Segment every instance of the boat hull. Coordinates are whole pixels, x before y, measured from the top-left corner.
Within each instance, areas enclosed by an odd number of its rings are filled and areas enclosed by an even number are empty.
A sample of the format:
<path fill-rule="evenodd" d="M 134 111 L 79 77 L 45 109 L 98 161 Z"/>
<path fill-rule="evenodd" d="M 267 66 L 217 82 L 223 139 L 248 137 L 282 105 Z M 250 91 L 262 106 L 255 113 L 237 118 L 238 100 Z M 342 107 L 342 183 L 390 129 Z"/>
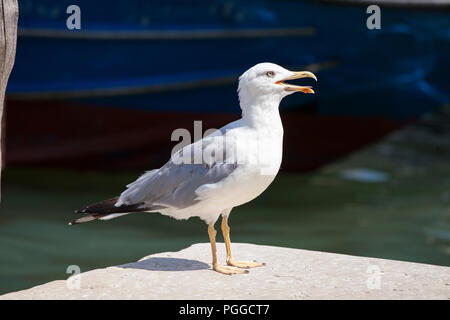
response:
<path fill-rule="evenodd" d="M 97 1 L 78 1 L 83 13 L 81 30 L 66 30 L 68 0 L 48 1 L 37 5 L 31 0 L 19 2 L 21 15 L 16 60 L 7 89 L 7 165 L 48 165 L 87 168 L 139 168 L 157 166 L 167 159 L 172 145 L 170 134 L 176 128 L 192 128 L 194 120 L 204 120 L 204 128 L 219 127 L 238 118 L 240 112 L 236 91 L 239 75 L 256 63 L 270 61 L 294 70 L 308 70 L 315 73 L 320 81 L 302 78 L 304 85 L 314 85 L 316 95 L 295 94 L 283 100 L 280 107 L 286 131 L 286 141 L 283 168 L 289 170 L 308 170 L 322 165 L 377 139 L 408 121 L 448 103 L 450 57 L 448 12 L 383 8 L 381 30 L 369 30 L 365 23 L 367 17 L 362 7 L 324 4 L 305 1 L 208 1 L 204 0 L 155 2 L 139 0 Z"/>
<path fill-rule="evenodd" d="M 194 138 L 194 121 L 202 121 L 202 131 L 220 127 L 239 118 L 237 113 L 173 112 L 120 109 L 122 108 L 88 107 L 68 104 L 60 101 L 46 101 L 35 103 L 8 103 L 6 115 L 6 164 L 25 166 L 31 165 L 90 170 L 135 169 L 156 168 L 165 163 L 170 156 L 172 149 L 179 141 L 171 141 L 171 133 L 180 127 L 189 130 Z M 289 171 L 308 171 L 319 167 L 367 144 L 394 130 L 399 124 L 382 117 L 363 117 L 319 116 L 291 111 L 281 113 L 285 134 L 284 152 L 282 170 Z M 43 119 L 51 119 L 51 121 L 39 121 Z M 308 108 L 314 110 L 313 105 Z"/>

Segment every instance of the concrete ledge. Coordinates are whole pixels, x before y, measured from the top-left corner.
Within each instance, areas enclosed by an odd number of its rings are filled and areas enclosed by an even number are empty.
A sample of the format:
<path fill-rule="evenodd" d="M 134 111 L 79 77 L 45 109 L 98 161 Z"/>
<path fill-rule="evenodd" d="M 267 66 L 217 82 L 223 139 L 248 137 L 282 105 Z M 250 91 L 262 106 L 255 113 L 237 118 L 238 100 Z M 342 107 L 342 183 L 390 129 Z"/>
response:
<path fill-rule="evenodd" d="M 251 269 L 249 274 L 228 276 L 213 272 L 210 268 L 210 247 L 208 243 L 200 243 L 177 252 L 169 252 L 150 255 L 137 262 L 81 273 L 80 289 L 68 289 L 66 280 L 59 280 L 25 290 L 2 295 L 0 299 L 450 299 L 450 268 L 439 266 L 336 254 L 278 247 L 236 243 L 232 247 L 237 260 L 256 260 L 267 263 L 265 267 Z M 224 244 L 218 244 L 218 252 L 219 260 L 223 261 L 225 256 Z"/>

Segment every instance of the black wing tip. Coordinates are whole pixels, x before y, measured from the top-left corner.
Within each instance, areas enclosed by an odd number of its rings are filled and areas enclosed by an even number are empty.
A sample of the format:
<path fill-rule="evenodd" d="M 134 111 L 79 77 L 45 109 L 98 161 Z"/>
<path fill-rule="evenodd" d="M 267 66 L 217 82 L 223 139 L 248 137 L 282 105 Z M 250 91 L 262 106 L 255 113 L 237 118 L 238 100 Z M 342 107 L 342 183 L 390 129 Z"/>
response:
<path fill-rule="evenodd" d="M 119 207 L 115 207 L 115 203 L 116 203 L 119 197 L 117 196 L 112 198 L 95 203 L 84 207 L 84 208 L 73 211 L 77 214 L 90 214 L 109 213 L 116 213 Z"/>

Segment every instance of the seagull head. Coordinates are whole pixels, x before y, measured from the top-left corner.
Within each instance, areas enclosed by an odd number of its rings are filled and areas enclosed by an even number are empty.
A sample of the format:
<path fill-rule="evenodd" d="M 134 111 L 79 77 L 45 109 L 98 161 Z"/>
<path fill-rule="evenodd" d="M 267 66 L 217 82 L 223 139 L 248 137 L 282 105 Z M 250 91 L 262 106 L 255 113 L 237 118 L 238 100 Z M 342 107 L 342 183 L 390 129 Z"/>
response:
<path fill-rule="evenodd" d="M 286 83 L 286 81 L 302 78 L 312 78 L 317 81 L 316 75 L 308 71 L 291 71 L 272 63 L 259 63 L 248 70 L 240 76 L 238 89 L 239 97 L 241 104 L 248 104 L 263 99 L 278 102 L 278 103 L 286 96 L 296 92 L 310 93 L 314 93 L 313 89 L 308 86 L 302 86 Z"/>

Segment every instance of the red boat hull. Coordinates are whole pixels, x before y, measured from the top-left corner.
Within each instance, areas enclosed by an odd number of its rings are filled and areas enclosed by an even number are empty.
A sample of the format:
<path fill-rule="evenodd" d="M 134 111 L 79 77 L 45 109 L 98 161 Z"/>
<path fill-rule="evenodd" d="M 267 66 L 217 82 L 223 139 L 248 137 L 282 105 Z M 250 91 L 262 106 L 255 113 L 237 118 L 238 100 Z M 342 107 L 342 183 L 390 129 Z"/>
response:
<path fill-rule="evenodd" d="M 71 105 L 64 101 L 46 101 L 32 102 L 12 101 L 6 104 L 6 166 L 19 165 L 47 166 L 80 169 L 146 169 L 159 166 L 166 162 L 172 149 L 178 142 L 171 141 L 171 133 L 178 128 L 186 128 L 193 134 L 194 120 L 202 120 L 203 131 L 212 128 L 219 128 L 228 123 L 239 118 L 239 114 L 150 112 L 139 110 Z M 382 118 L 320 116 L 293 112 L 283 112 L 281 116 L 285 130 L 282 170 L 295 171 L 307 171 L 321 166 L 375 141 L 400 126 L 390 119 Z"/>

